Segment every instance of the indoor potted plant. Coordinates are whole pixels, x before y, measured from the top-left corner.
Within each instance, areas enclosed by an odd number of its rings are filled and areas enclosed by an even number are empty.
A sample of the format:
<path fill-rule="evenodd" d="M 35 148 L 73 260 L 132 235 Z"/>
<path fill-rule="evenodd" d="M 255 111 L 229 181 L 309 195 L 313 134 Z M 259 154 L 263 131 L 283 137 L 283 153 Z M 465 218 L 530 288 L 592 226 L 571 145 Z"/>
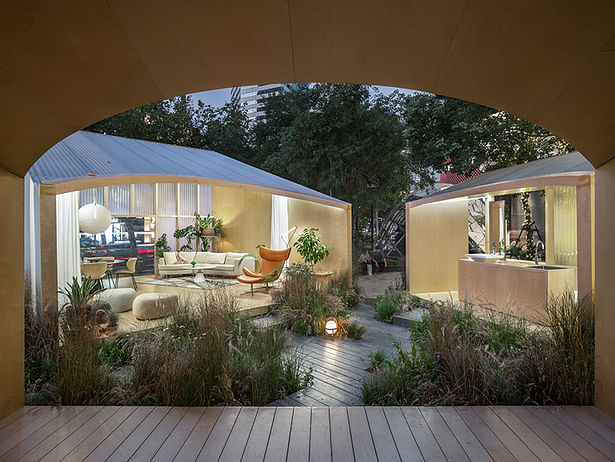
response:
<path fill-rule="evenodd" d="M 303 230 L 293 245 L 301 256 L 306 264 L 309 265 L 313 272 L 313 267 L 329 255 L 329 248 L 321 242 L 321 237 L 317 234 L 318 228 L 311 227 Z"/>

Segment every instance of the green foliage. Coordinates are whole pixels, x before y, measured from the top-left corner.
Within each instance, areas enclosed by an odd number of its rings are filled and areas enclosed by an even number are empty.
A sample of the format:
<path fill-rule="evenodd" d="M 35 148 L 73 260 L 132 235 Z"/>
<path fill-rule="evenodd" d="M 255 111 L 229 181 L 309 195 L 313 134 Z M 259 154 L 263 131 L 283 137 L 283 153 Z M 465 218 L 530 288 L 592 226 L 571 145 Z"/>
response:
<path fill-rule="evenodd" d="M 411 297 L 409 293 L 403 287 L 403 282 L 399 280 L 396 284 L 387 288 L 384 294 L 376 298 L 374 316 L 375 318 L 385 322 L 391 323 L 393 316 L 407 311 L 417 306 L 416 297 Z"/>
<path fill-rule="evenodd" d="M 132 348 L 127 347 L 121 340 L 110 341 L 106 340 L 100 340 L 98 346 L 98 359 L 100 364 L 116 367 L 123 366 L 129 364 L 132 356 Z"/>
<path fill-rule="evenodd" d="M 180 247 L 180 251 L 192 251 L 192 242 L 193 240 L 197 242 L 197 248 L 198 250 L 200 240 L 203 242 L 203 248 L 206 248 L 206 241 L 209 237 L 200 235 L 204 229 L 214 229 L 217 234 L 221 226 L 222 220 L 220 219 L 216 219 L 209 214 L 205 217 L 202 217 L 198 212 L 194 212 L 194 222 L 186 227 L 178 229 L 174 232 L 174 237 L 177 239 L 185 239 L 187 242 Z"/>
<path fill-rule="evenodd" d="M 327 246 L 321 243 L 320 237 L 316 232 L 319 228 L 310 227 L 305 229 L 304 229 L 293 245 L 302 257 L 305 263 L 312 266 L 318 263 L 330 254 Z"/>
<path fill-rule="evenodd" d="M 342 271 L 342 272 L 334 274 L 330 283 L 330 292 L 340 298 L 341 300 L 347 308 L 352 308 L 358 305 L 361 301 L 360 294 L 360 290 L 358 286 L 354 284 L 352 274 L 350 271 Z"/>
<path fill-rule="evenodd" d="M 369 355 L 370 365 L 369 370 L 372 372 L 378 372 L 381 367 L 384 363 L 387 357 L 385 350 L 379 349 L 374 352 L 370 352 Z"/>
<path fill-rule="evenodd" d="M 523 320 L 504 314 L 495 313 L 478 315 L 471 305 L 433 304 L 427 315 L 410 329 L 413 346 L 408 352 L 395 343 L 395 356 L 382 362 L 377 374 L 363 384 L 363 399 L 367 404 L 390 405 L 459 405 L 572 404 L 589 405 L 593 403 L 594 391 L 594 329 L 593 306 L 589 297 L 576 303 L 573 294 L 564 294 L 546 306 L 547 315 L 543 326 L 530 326 Z"/>
<path fill-rule="evenodd" d="M 167 238 L 167 234 L 163 233 L 157 240 L 155 244 L 155 248 L 156 256 L 157 258 L 161 258 L 164 256 L 164 252 L 170 252 L 171 250 L 170 246 L 168 245 Z"/>
<path fill-rule="evenodd" d="M 355 338 L 361 338 L 365 331 L 364 327 L 360 326 L 349 318 L 347 306 L 334 292 L 329 285 L 320 283 L 317 278 L 313 276 L 310 267 L 304 264 L 293 264 L 287 270 L 275 311 L 279 318 L 282 325 L 302 335 L 316 336 L 325 334 L 325 324 L 328 319 L 335 319 L 338 326 L 337 335 Z"/>
<path fill-rule="evenodd" d="M 74 277 L 72 283 L 67 283 L 66 288 L 58 290 L 59 293 L 67 297 L 68 299 L 67 305 L 69 305 L 76 309 L 87 310 L 89 311 L 89 303 L 94 295 L 102 291 L 96 289 L 96 283 L 89 275 L 80 282 L 78 278 Z"/>
<path fill-rule="evenodd" d="M 484 171 L 510 166 L 571 151 L 572 147 L 546 130 L 532 123 L 509 114 L 476 104 L 448 97 L 421 93 L 417 93 L 405 98 L 403 103 L 402 116 L 405 127 L 404 134 L 412 171 L 422 176 L 424 182 L 430 182 L 430 170 L 441 171 L 444 167 L 458 173 L 469 173 L 479 168 Z"/>

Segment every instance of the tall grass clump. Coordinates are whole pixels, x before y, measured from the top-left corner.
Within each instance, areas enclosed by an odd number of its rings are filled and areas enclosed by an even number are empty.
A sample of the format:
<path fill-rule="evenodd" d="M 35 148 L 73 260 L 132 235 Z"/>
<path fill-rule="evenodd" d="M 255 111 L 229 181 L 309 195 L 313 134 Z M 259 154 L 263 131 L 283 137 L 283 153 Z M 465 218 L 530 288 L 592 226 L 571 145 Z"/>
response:
<path fill-rule="evenodd" d="M 394 285 L 390 286 L 386 289 L 384 294 L 377 297 L 375 303 L 374 317 L 379 320 L 386 322 L 391 323 L 393 316 L 409 311 L 421 305 L 421 300 L 417 297 L 410 294 L 404 287 L 403 280 L 399 279 Z"/>
<path fill-rule="evenodd" d="M 296 264 L 288 268 L 280 293 L 277 309 L 275 311 L 282 325 L 293 331 L 303 335 L 312 336 L 325 335 L 325 324 L 328 319 L 335 319 L 338 326 L 338 336 L 350 335 L 360 339 L 365 330 L 349 319 L 348 306 L 336 293 L 343 284 L 349 284 L 341 279 L 335 280 L 336 286 L 323 283 L 311 274 L 311 268 L 306 265 Z"/>
<path fill-rule="evenodd" d="M 134 374 L 129 385 L 132 391 L 129 401 L 138 404 L 183 405 L 263 405 L 286 396 L 308 385 L 311 380 L 311 373 L 301 371 L 301 358 L 291 355 L 285 356 L 282 351 L 286 344 L 285 333 L 279 327 L 260 329 L 237 310 L 235 299 L 223 292 L 206 293 L 200 300 L 183 303 L 175 312 L 171 322 L 166 328 L 154 332 L 139 341 L 135 349 Z"/>
<path fill-rule="evenodd" d="M 355 284 L 352 273 L 351 271 L 347 270 L 335 274 L 330 281 L 330 292 L 340 298 L 342 302 L 348 308 L 352 308 L 358 305 L 361 300 L 359 287 Z"/>
<path fill-rule="evenodd" d="M 547 307 L 544 321 L 538 326 L 504 313 L 490 313 L 478 315 L 472 303 L 453 304 L 447 303 L 433 304 L 425 317 L 411 328 L 412 348 L 408 352 L 397 343 L 392 357 L 383 360 L 373 376 L 363 384 L 363 399 L 368 404 L 391 405 L 431 405 L 592 404 L 594 393 L 594 331 L 593 308 L 590 297 L 576 302 L 573 294 L 565 294 L 552 300 Z"/>

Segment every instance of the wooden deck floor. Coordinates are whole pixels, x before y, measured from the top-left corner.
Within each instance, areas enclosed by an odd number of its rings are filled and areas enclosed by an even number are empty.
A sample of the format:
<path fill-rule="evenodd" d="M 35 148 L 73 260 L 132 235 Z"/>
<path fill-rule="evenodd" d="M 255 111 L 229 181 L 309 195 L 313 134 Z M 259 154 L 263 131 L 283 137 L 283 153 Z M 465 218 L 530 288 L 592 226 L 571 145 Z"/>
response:
<path fill-rule="evenodd" d="M 596 461 L 615 460 L 615 420 L 593 407 L 354 407 L 215 407 L 207 408 L 149 407 L 25 407 L 0 421 L 0 460 L 91 461 L 172 461 L 218 460 L 225 461 L 388 461 L 538 461 Z"/>
<path fill-rule="evenodd" d="M 369 305 L 361 305 L 352 310 L 352 316 L 358 320 L 360 324 L 367 327 L 367 331 L 362 340 L 328 337 L 309 337 L 293 335 L 294 349 L 304 357 L 303 362 L 306 367 L 311 367 L 314 378 L 313 385 L 306 389 L 295 393 L 284 399 L 271 404 L 277 406 L 355 406 L 364 404 L 361 398 L 361 384 L 364 378 L 370 374 L 366 371 L 370 364 L 369 354 L 380 349 L 389 352 L 393 350 L 393 341 L 399 341 L 406 350 L 410 346 L 409 335 L 402 327 L 377 321 L 373 317 L 373 307 Z"/>

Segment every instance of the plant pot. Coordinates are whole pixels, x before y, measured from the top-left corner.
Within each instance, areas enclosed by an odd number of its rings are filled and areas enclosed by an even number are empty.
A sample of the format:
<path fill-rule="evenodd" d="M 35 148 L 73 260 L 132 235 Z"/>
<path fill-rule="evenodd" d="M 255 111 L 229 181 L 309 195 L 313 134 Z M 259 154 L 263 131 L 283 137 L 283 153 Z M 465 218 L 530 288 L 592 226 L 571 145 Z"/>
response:
<path fill-rule="evenodd" d="M 216 232 L 215 229 L 211 228 L 206 228 L 202 230 L 201 235 L 202 236 L 207 236 L 212 237 L 210 236 L 215 236 Z"/>

